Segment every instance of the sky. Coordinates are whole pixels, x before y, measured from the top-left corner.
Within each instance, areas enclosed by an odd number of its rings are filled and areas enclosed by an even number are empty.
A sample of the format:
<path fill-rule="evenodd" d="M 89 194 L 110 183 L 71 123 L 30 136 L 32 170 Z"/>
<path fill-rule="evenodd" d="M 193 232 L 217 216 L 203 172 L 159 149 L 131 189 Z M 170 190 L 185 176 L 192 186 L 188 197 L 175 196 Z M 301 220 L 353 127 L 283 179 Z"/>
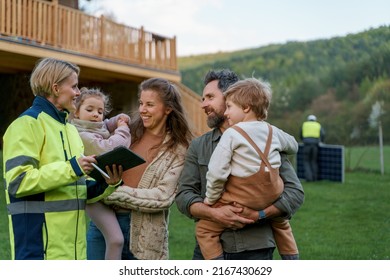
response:
<path fill-rule="evenodd" d="M 214 53 L 221 51 L 226 52 L 260 47 L 272 44 L 281 44 L 291 41 L 309 41 L 319 39 L 325 39 L 357 33 L 382 26 L 390 26 L 390 0 L 240 0 L 91 0 L 88 5 L 87 12 L 99 17 L 102 13 L 113 16 L 115 21 L 135 28 L 143 27 L 146 31 L 172 38 L 176 35 L 178 56 L 184 56 Z M 80 0 L 81 6 L 86 0 Z"/>

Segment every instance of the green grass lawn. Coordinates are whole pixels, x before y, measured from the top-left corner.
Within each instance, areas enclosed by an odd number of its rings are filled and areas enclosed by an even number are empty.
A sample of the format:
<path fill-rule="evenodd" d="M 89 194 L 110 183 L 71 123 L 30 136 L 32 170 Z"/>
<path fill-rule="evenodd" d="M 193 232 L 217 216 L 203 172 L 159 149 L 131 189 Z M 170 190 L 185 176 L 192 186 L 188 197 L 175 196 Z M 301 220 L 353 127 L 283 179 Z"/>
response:
<path fill-rule="evenodd" d="M 341 183 L 325 181 L 310 183 L 303 183 L 305 191 L 305 202 L 301 208 L 291 220 L 294 234 L 300 250 L 301 259 L 306 260 L 390 260 L 390 217 L 389 213 L 390 189 L 390 164 L 386 164 L 385 173 L 382 177 L 379 172 L 380 168 L 373 151 L 364 152 L 363 160 L 360 159 L 360 152 L 364 151 L 364 148 L 352 152 L 354 160 L 359 160 L 359 164 L 355 161 L 351 162 L 352 166 L 361 166 L 364 161 L 364 170 L 371 170 L 376 172 L 349 172 L 345 174 L 345 182 Z M 170 259 L 176 260 L 191 259 L 194 243 L 194 223 L 179 212 L 173 204 L 170 219 Z M 10 259 L 8 235 L 8 223 L 5 208 L 4 191 L 0 191 L 0 259 Z M 390 149 L 386 146 L 385 161 L 390 159 Z M 275 252 L 275 259 L 279 259 L 277 252 Z"/>
<path fill-rule="evenodd" d="M 390 190 L 390 175 L 383 176 L 371 173 L 346 173 L 345 183 L 339 183 L 324 181 L 313 183 L 303 183 L 305 191 L 305 202 L 290 222 L 300 251 L 301 259 L 308 260 L 390 260 L 390 217 L 389 212 Z M 177 211 L 176 206 L 172 206 L 170 229 L 170 259 L 191 259 L 194 241 L 193 224 L 188 223 L 188 219 Z M 276 251 L 274 259 L 280 259 Z"/>
<path fill-rule="evenodd" d="M 347 171 L 358 172 L 356 171 L 369 172 L 373 172 L 377 173 L 381 171 L 380 158 L 380 150 L 378 146 L 364 146 L 366 147 L 361 147 L 345 148 L 345 167 Z M 384 174 L 390 174 L 390 146 L 384 146 L 383 150 L 384 158 Z"/>

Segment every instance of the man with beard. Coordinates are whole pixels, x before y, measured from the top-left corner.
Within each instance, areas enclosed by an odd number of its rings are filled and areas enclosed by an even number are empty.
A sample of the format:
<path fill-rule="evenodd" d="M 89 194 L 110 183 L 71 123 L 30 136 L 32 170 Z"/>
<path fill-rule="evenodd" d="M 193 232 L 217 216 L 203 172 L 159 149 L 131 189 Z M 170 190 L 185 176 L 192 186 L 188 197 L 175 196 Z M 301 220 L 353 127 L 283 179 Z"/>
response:
<path fill-rule="evenodd" d="M 219 141 L 222 134 L 229 126 L 224 114 L 226 107 L 223 92 L 238 80 L 237 74 L 227 69 L 219 71 L 212 70 L 207 73 L 204 80 L 204 87 L 201 106 L 207 115 L 207 124 L 212 130 L 193 140 L 187 152 L 184 168 L 179 179 L 179 188 L 176 198 L 177 208 L 185 215 L 194 220 L 205 219 L 219 223 L 228 229 L 221 236 L 221 241 L 224 251 L 224 259 L 249 260 L 272 260 L 275 247 L 275 242 L 270 223 L 268 219 L 279 216 L 290 219 L 303 203 L 304 199 L 304 194 L 302 186 L 293 168 L 286 155 L 282 154 L 282 164 L 279 171 L 284 183 L 284 190 L 279 199 L 270 206 L 259 212 L 237 204 L 223 206 L 219 208 L 213 208 L 203 203 L 206 189 L 206 175 L 210 158 Z M 196 244 L 192 259 L 197 260 L 204 259 L 197 243 Z M 298 259 L 299 255 L 295 255 L 287 259 Z"/>

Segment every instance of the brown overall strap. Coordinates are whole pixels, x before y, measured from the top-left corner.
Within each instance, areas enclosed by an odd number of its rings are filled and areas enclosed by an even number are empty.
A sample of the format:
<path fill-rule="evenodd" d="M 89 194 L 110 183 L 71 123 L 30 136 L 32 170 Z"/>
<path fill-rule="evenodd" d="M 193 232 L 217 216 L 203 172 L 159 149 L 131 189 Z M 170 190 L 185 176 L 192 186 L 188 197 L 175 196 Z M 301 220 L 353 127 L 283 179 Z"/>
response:
<path fill-rule="evenodd" d="M 242 135 L 253 147 L 255 149 L 264 163 L 270 170 L 271 166 L 269 162 L 267 157 L 269 153 L 270 148 L 272 139 L 272 127 L 268 124 L 269 131 L 264 154 L 255 143 L 243 129 L 237 126 L 233 126 L 232 128 L 234 129 Z M 262 164 L 260 168 L 264 168 L 264 165 Z"/>

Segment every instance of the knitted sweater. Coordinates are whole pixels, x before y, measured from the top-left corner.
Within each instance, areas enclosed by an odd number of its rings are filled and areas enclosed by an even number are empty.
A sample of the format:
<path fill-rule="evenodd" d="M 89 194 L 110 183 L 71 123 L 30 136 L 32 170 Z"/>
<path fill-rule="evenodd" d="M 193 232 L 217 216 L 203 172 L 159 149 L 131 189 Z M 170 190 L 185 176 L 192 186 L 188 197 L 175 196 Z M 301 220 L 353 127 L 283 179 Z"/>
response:
<path fill-rule="evenodd" d="M 136 189 L 126 186 L 119 186 L 117 190 L 104 200 L 105 203 L 115 205 L 124 208 L 133 210 L 131 214 L 130 249 L 136 258 L 143 260 L 159 260 L 168 259 L 169 255 L 168 248 L 168 238 L 169 208 L 173 203 L 177 191 L 178 179 L 183 168 L 186 147 L 179 145 L 174 152 L 170 151 L 160 151 L 156 157 L 146 168 Z"/>

